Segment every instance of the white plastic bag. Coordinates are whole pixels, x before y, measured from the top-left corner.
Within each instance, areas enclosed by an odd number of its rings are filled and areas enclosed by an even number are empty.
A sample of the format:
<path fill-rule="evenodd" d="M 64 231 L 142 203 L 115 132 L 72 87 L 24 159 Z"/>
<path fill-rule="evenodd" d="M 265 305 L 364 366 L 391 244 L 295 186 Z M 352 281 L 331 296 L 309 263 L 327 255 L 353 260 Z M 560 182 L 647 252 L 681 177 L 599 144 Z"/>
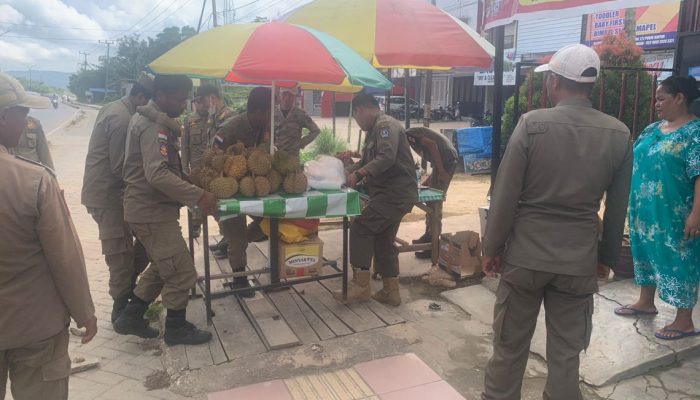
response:
<path fill-rule="evenodd" d="M 306 162 L 304 166 L 304 172 L 308 180 L 309 186 L 314 189 L 340 189 L 346 183 L 346 179 L 344 167 L 342 161 L 334 157 L 325 155 L 319 155 L 313 160 Z"/>

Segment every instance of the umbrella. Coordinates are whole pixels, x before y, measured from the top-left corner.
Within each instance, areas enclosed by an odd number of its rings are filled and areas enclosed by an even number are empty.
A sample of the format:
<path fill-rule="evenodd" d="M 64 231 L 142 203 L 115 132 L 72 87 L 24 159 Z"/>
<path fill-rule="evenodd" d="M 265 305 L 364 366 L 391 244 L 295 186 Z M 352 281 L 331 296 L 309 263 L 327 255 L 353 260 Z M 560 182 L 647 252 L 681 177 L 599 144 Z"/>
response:
<path fill-rule="evenodd" d="M 258 24 L 238 24 L 221 26 L 197 35 L 176 46 L 149 64 L 151 71 L 160 74 L 184 74 L 194 77 L 223 79 L 230 82 L 269 85 L 273 87 L 272 103 L 274 108 L 274 86 L 299 86 L 304 89 L 313 89 L 355 92 L 367 86 L 389 90 L 393 85 L 384 76 L 345 44 L 327 34 L 314 29 L 282 22 L 269 22 Z M 271 140 L 274 144 L 274 112 L 271 116 Z"/>
<path fill-rule="evenodd" d="M 149 64 L 151 71 L 160 74 L 184 74 L 194 77 L 223 79 L 230 82 L 287 86 L 300 84 L 303 88 L 314 87 L 334 88 L 342 85 L 345 91 L 360 91 L 362 87 L 391 88 L 391 82 L 345 44 L 327 34 L 314 29 L 282 22 L 269 22 L 254 24 L 237 24 L 218 27 L 197 35 L 176 46 Z"/>
<path fill-rule="evenodd" d="M 490 67 L 495 52 L 493 46 L 465 23 L 423 0 L 316 0 L 283 16 L 285 21 L 310 27 L 330 34 L 347 44 L 376 67 L 387 68 L 445 69 L 453 67 Z"/>

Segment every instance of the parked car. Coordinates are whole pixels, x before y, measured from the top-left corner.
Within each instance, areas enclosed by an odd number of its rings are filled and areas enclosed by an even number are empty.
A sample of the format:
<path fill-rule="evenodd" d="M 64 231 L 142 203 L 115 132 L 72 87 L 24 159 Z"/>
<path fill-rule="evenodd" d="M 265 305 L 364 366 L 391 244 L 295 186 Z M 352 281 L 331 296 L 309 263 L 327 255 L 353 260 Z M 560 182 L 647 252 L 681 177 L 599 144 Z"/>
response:
<path fill-rule="evenodd" d="M 395 118 L 402 120 L 405 118 L 405 96 L 391 96 L 390 101 L 390 107 L 389 114 Z M 413 99 L 409 98 L 409 103 L 410 115 L 412 119 L 420 119 L 423 115 L 423 108 Z M 376 95 L 375 97 L 378 101 L 382 109 L 385 109 L 385 96 Z"/>

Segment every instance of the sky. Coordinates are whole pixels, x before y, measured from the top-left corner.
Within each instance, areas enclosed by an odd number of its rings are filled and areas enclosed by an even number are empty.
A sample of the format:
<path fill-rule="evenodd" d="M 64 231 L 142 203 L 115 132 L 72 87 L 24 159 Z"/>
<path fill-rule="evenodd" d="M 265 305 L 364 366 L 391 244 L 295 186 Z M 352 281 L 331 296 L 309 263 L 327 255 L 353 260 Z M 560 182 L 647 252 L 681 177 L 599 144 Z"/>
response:
<path fill-rule="evenodd" d="M 154 36 L 166 27 L 190 25 L 196 29 L 204 0 L 0 0 L 0 70 L 47 70 L 67 72 L 75 72 L 84 59 L 80 52 L 88 52 L 87 63 L 96 64 L 99 56 L 106 54 L 107 46 L 98 41 L 115 40 L 126 35 L 137 34 L 143 37 Z M 220 25 L 225 20 L 233 21 L 233 14 L 223 15 L 221 11 L 228 8 L 235 9 L 235 22 L 250 22 L 257 16 L 273 19 L 310 0 L 216 0 L 217 14 Z M 206 30 L 212 26 L 212 0 L 207 0 L 201 30 Z"/>

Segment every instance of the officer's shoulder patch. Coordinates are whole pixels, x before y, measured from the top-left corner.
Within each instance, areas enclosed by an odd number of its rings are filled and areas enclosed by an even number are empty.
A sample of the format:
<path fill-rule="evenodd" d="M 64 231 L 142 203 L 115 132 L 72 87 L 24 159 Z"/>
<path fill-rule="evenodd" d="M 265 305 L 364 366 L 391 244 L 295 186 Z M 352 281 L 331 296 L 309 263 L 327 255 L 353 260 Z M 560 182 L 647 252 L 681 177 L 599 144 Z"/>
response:
<path fill-rule="evenodd" d="M 54 177 L 56 177 L 56 175 L 55 171 L 51 168 L 45 165 L 40 162 L 24 157 L 20 155 L 15 155 L 15 158 L 35 165 L 43 168 L 47 171 Z"/>
<path fill-rule="evenodd" d="M 390 134 L 390 130 L 388 128 L 384 128 L 380 130 L 380 137 L 385 138 L 389 138 Z"/>
<path fill-rule="evenodd" d="M 163 142 L 167 143 L 168 139 L 168 135 L 166 131 L 162 129 L 159 129 L 158 132 L 158 138 L 159 142 Z"/>

